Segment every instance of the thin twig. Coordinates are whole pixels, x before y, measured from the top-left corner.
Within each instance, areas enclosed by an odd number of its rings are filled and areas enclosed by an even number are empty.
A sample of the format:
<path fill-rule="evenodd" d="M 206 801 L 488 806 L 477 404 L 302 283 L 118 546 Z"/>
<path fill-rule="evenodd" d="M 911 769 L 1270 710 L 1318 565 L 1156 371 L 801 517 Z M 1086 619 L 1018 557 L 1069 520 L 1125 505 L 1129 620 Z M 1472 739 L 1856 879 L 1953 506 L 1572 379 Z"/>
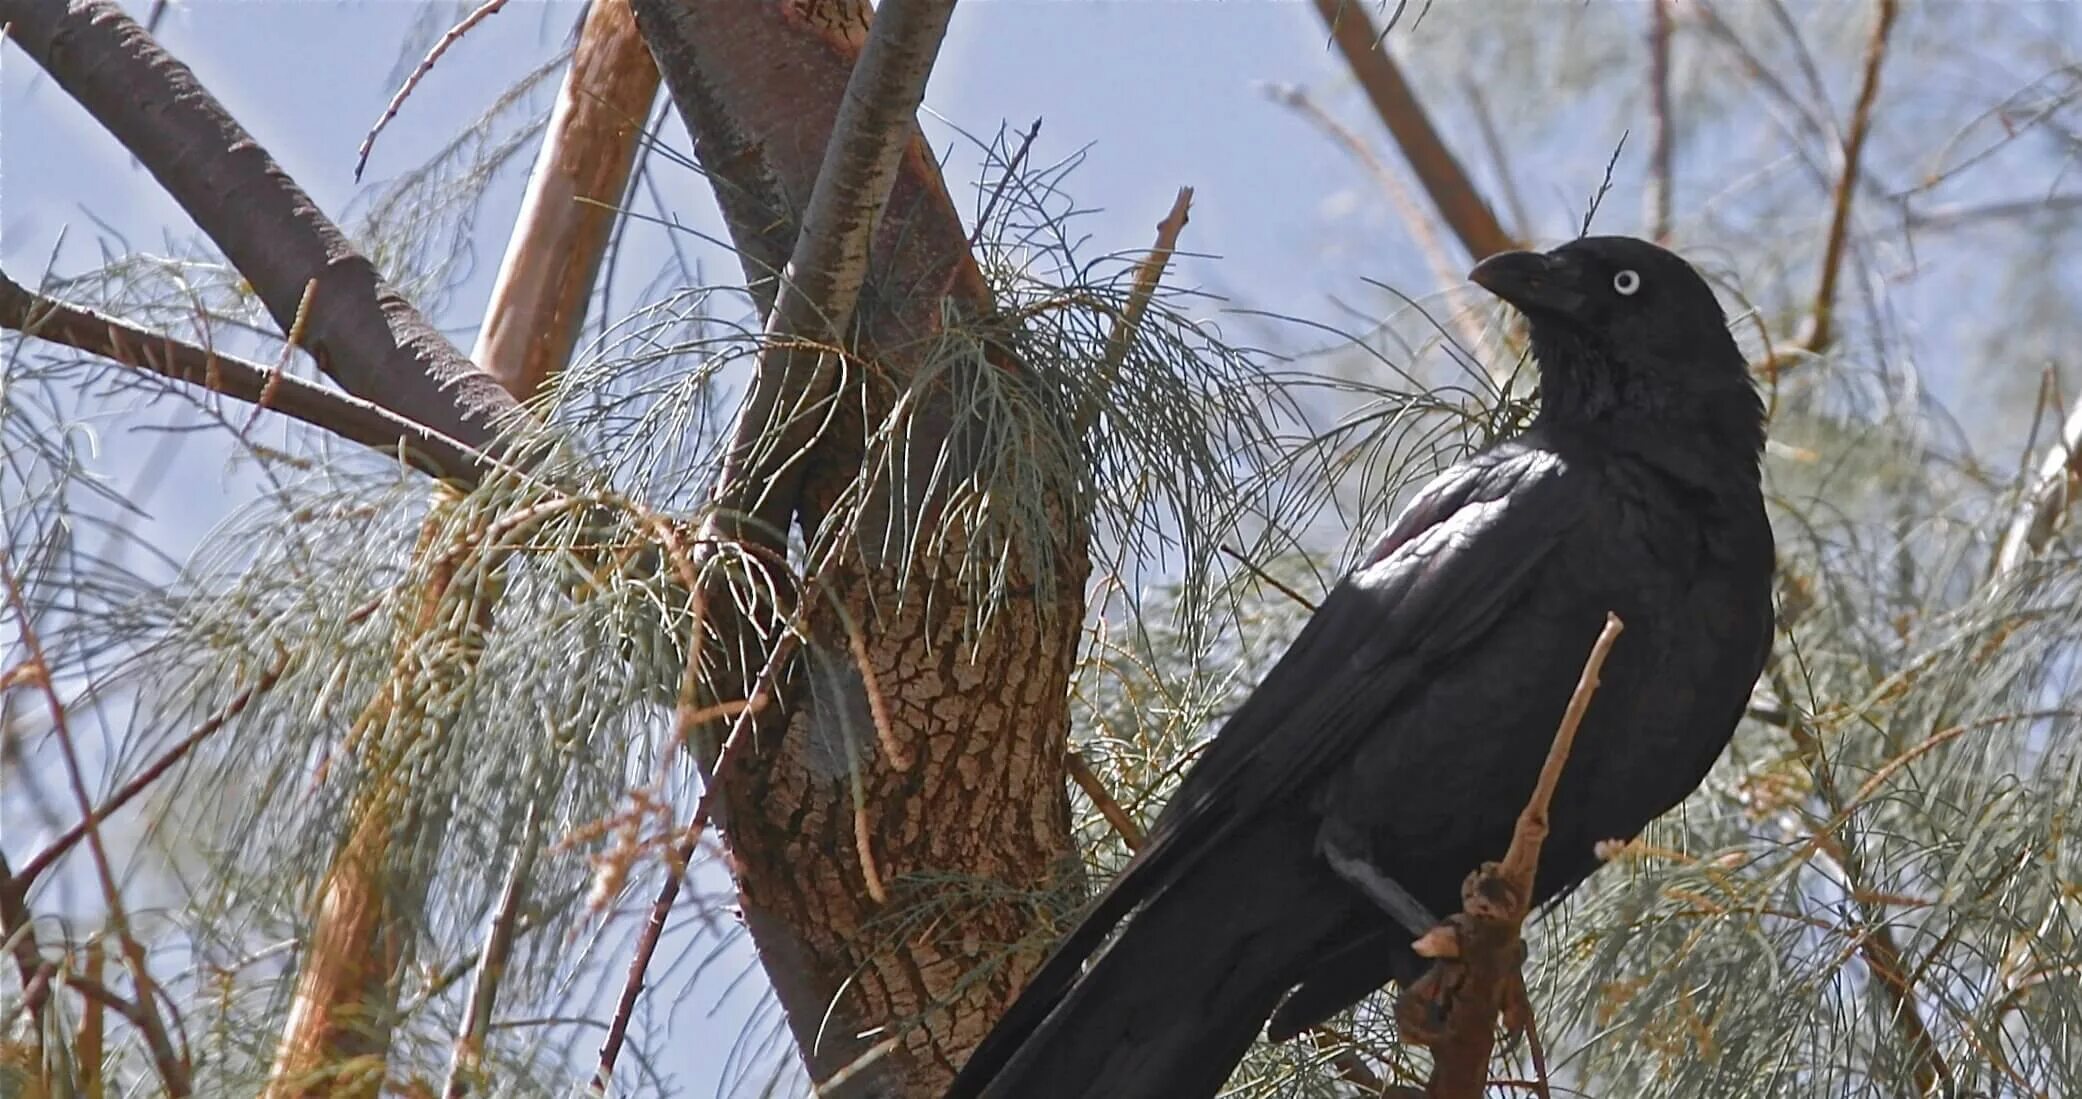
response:
<path fill-rule="evenodd" d="M 53 734 L 58 742 L 67 780 L 86 827 L 86 836 L 111 923 L 137 988 L 138 1002 L 128 1016 L 147 1042 L 157 1071 L 170 1096 L 188 1096 L 192 1090 L 188 1066 L 176 1055 L 157 1009 L 154 982 L 145 963 L 144 951 L 130 932 L 129 921 L 87 788 L 63 701 L 59 697 L 34 621 L 10 564 L 0 558 L 0 582 L 4 582 L 7 599 L 18 620 L 18 639 L 25 649 L 50 712 Z"/>
<path fill-rule="evenodd" d="M 1146 832 L 1112 795 L 1081 753 L 1072 748 L 1066 755 L 1066 766 L 1070 775 L 1120 837 L 1130 852 L 1139 851 L 1146 841 Z"/>
<path fill-rule="evenodd" d="M 1608 614 L 1571 697 L 1532 794 L 1519 817 L 1508 852 L 1502 863 L 1502 872 L 1524 886 L 1524 898 L 1531 897 L 1530 885 L 1549 827 L 1548 815 L 1551 799 L 1571 751 L 1576 732 L 1599 683 L 1600 671 L 1612 646 L 1625 626 L 1616 614 Z"/>
<path fill-rule="evenodd" d="M 1042 124 L 1042 119 L 1038 116 L 1024 135 L 1015 153 L 1007 162 L 1007 166 L 987 200 L 973 229 L 968 242 L 972 252 L 976 249 L 1004 192 L 1016 179 Z"/>
<path fill-rule="evenodd" d="M 1801 343 L 1808 351 L 1818 353 L 1828 347 L 1835 336 L 1833 322 L 1840 272 L 1846 247 L 1854 195 L 1858 185 L 1863 150 L 1869 131 L 1890 33 L 1898 12 L 1896 0 L 1878 0 L 1875 23 L 1865 52 L 1861 82 L 1849 129 L 1844 137 L 1839 174 L 1833 191 L 1831 217 L 1826 236 L 1819 283 L 1816 292 L 1807 331 Z"/>
<path fill-rule="evenodd" d="M 1317 609 L 1315 602 L 1272 575 L 1239 551 L 1223 543 L 1218 549 L 1238 562 L 1260 580 L 1279 591 L 1300 606 L 1312 613 Z"/>
<path fill-rule="evenodd" d="M 1192 187 L 1180 187 L 1166 215 L 1156 226 L 1156 236 L 1152 248 L 1137 264 L 1128 299 L 1110 332 L 1096 376 L 1084 395 L 1077 421 L 1079 433 L 1088 431 L 1096 420 L 1106 394 L 1112 387 L 1129 349 L 1140 329 L 1142 320 L 1175 251 L 1180 233 L 1188 222 L 1193 192 Z"/>
<path fill-rule="evenodd" d="M 1674 178 L 1673 122 L 1670 97 L 1670 59 L 1672 23 L 1668 0 L 1650 0 L 1650 92 L 1653 125 L 1652 170 L 1650 190 L 1650 234 L 1658 242 L 1667 242 L 1670 233 Z"/>
<path fill-rule="evenodd" d="M 398 113 L 405 101 L 448 48 L 479 23 L 497 13 L 507 0 L 487 0 L 442 36 L 393 95 L 382 115 L 367 133 L 358 148 L 353 178 L 359 183 L 377 137 Z"/>
<path fill-rule="evenodd" d="M 448 436 L 367 401 L 262 366 L 142 329 L 114 317 L 36 295 L 0 272 L 0 327 L 98 355 L 116 362 L 257 404 L 265 399 L 272 410 L 396 458 L 426 472 L 467 485 L 474 485 L 500 467 L 495 459 Z"/>
<path fill-rule="evenodd" d="M 504 976 L 521 917 L 521 904 L 530 880 L 539 844 L 540 819 L 536 802 L 529 803 L 519 843 L 513 854 L 500 900 L 489 925 L 462 1024 L 457 1037 L 449 1074 L 443 1093 L 444 1099 L 461 1099 L 479 1073 L 500 986 Z"/>
<path fill-rule="evenodd" d="M 1473 259 L 1517 248 L 1509 234 L 1505 233 L 1460 164 L 1440 138 L 1420 102 L 1380 40 L 1380 34 L 1360 6 L 1345 0 L 1315 0 L 1315 5 L 1352 72 L 1441 215 Z"/>
<path fill-rule="evenodd" d="M 185 736 L 119 788 L 90 815 L 53 840 L 29 860 L 12 880 L 16 888 L 25 890 L 39 875 L 87 834 L 90 829 L 110 817 L 183 759 L 198 745 L 244 711 L 255 698 L 273 687 L 288 665 L 288 654 L 283 654 L 256 682 L 198 725 Z"/>

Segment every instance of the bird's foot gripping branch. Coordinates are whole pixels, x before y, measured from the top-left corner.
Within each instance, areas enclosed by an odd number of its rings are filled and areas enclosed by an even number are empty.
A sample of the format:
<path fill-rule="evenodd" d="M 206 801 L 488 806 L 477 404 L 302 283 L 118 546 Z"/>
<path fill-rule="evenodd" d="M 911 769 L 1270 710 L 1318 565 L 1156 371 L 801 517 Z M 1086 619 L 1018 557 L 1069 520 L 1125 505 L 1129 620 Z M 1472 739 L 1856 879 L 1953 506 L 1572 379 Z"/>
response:
<path fill-rule="evenodd" d="M 1419 939 L 1413 950 L 1434 963 L 1425 975 L 1405 988 L 1398 999 L 1396 1017 L 1403 1041 L 1432 1050 L 1433 1072 L 1423 1093 L 1430 1099 L 1475 1099 L 1486 1090 L 1496 1022 L 1501 1013 L 1508 1032 L 1529 1034 L 1540 1092 L 1546 1093 L 1546 1070 L 1520 968 L 1526 952 L 1520 933 L 1533 895 L 1534 873 L 1548 830 L 1549 805 L 1610 648 L 1624 627 L 1618 615 L 1610 615 L 1592 648 L 1559 726 L 1533 792 L 1520 814 L 1504 861 L 1488 862 L 1469 875 L 1462 887 L 1462 909 Z"/>

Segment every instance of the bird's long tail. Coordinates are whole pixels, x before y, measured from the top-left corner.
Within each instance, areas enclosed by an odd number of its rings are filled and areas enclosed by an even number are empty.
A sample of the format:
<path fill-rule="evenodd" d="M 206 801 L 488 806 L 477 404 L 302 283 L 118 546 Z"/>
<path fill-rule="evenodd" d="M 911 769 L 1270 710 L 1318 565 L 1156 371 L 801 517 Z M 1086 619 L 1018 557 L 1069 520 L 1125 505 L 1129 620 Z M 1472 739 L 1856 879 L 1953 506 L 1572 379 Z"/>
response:
<path fill-rule="evenodd" d="M 1331 934 L 1351 913 L 1352 896 L 1315 859 L 1295 859 L 1307 842 L 1268 829 L 1237 838 L 1231 848 L 1201 862 L 1165 886 L 1132 917 L 1118 939 L 1053 1005 L 1018 1003 L 1007 1016 L 1013 1022 L 1046 1012 L 1023 1036 L 993 1035 L 996 1048 L 971 1065 L 956 1082 L 948 1099 L 1199 1099 L 1216 1095 L 1285 993 Z M 1029 995 L 1045 995 L 1046 968 Z M 1001 1044 L 1010 1036 L 1018 1043 L 1007 1057 Z"/>

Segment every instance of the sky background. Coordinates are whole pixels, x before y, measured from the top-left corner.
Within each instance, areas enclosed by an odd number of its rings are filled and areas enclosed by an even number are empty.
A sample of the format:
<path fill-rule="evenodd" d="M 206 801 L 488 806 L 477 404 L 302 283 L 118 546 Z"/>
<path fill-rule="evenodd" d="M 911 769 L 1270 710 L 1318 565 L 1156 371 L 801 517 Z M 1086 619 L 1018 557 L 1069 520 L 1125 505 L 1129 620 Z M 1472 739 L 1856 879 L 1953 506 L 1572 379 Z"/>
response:
<path fill-rule="evenodd" d="M 966 0 L 956 14 L 927 96 L 929 139 L 950 158 L 946 177 L 964 214 L 974 216 L 979 154 L 956 130 L 980 136 L 1045 120 L 1032 156 L 1037 164 L 1088 151 L 1071 183 L 1094 254 L 1145 248 L 1179 185 L 1196 188 L 1184 259 L 1170 284 L 1211 291 L 1210 316 L 1228 306 L 1343 323 L 1390 300 L 1370 279 L 1421 297 L 1441 288 L 1373 180 L 1310 123 L 1268 98 L 1266 85 L 1302 85 L 1371 142 L 1379 124 L 1353 106 L 1347 77 L 1310 5 L 1256 0 L 1225 3 Z M 158 35 L 329 214 L 347 222 L 386 181 L 420 164 L 525 75 L 561 49 L 582 9 L 577 0 L 515 0 L 450 50 L 382 137 L 360 185 L 352 175 L 358 144 L 427 40 L 468 8 L 406 0 L 191 0 L 169 10 Z M 110 251 L 191 251 L 195 227 L 119 146 L 17 51 L 0 44 L 0 267 L 25 284 L 96 268 Z M 1525 136 L 1513 151 L 1534 234 L 1552 240 L 1572 229 L 1623 132 L 1633 130 L 1601 228 L 1638 232 L 1647 122 L 1639 96 L 1601 93 L 1570 100 L 1562 125 L 1544 72 L 1517 72 L 1492 90 L 1489 106 L 1502 128 Z M 134 411 L 93 417 L 102 432 L 99 468 L 119 490 L 156 479 L 138 532 L 179 561 L 254 490 L 222 439 L 188 437 L 177 467 L 163 467 L 148 429 L 168 416 Z M 696 982 L 659 985 L 682 994 L 668 1047 L 647 1051 L 689 1096 L 721 1088 L 734 1042 L 762 984 L 743 947 L 733 947 Z M 470 345 L 532 157 L 522 155 L 488 189 L 468 239 L 468 272 L 433 315 L 463 348 Z M 1913 318 L 1923 304 L 1981 301 L 2006 284 L 1971 260 L 1990 240 L 1952 240 L 1882 251 L 1881 266 L 1938 273 L 1878 291 L 1887 306 Z M 1771 197 L 1739 181 L 1785 162 L 1783 130 L 1762 127 L 1679 164 L 1681 186 L 1723 188 L 1735 197 L 1711 217 L 1720 248 L 1737 239 L 1746 204 Z M 1900 353 L 1927 364 L 1933 387 L 1956 398 L 2002 387 L 1965 368 L 1968 334 L 1922 331 Z M 712 238 L 724 235 L 706 185 L 694 172 L 652 159 L 662 213 Z M 1496 63 L 1536 31 L 1499 23 L 1492 45 L 1468 53 L 1463 24 L 1398 31 L 1398 45 L 1422 57 L 1434 32 L 1450 57 Z M 2016 169 L 1941 198 L 1960 201 L 2057 190 L 2067 162 L 2048 150 Z M 619 299 L 628 302 L 672 252 L 671 229 L 647 221 L 630 227 Z M 2064 4 L 2006 6 L 2020 40 L 2037 34 L 2050 59 L 2073 52 L 2076 30 Z M 1917 80 L 1991 98 L 2020 79 L 2001 64 L 1964 59 L 1918 71 Z M 1913 163 L 1957 117 L 1876 135 L 1876 158 Z M 1253 341 L 1291 349 L 1319 339 L 1228 312 L 1222 326 Z M 1583 65 L 1642 65 L 1646 54 L 1639 35 L 1606 38 Z M 1903 34 L 1933 40 L 1968 29 L 1980 15 L 1916 20 Z M 686 233 L 677 240 L 712 272 L 735 273 L 735 262 Z M 8 814 L 7 852 L 34 849 L 36 823 Z M 1442 128 L 1465 137 L 1464 100 L 1441 95 Z M 1456 142 L 1481 184 L 1495 179 L 1478 144 Z M 662 139 L 684 155 L 689 144 L 675 119 Z M 1826 73 L 1837 104 L 1848 102 L 1844 73 Z M 2071 284 L 2076 274 L 2065 266 L 2039 272 L 2044 281 Z M 1758 234 L 1785 234 L 1784 226 L 1757 220 Z M 554 79 L 532 101 L 546 111 Z"/>

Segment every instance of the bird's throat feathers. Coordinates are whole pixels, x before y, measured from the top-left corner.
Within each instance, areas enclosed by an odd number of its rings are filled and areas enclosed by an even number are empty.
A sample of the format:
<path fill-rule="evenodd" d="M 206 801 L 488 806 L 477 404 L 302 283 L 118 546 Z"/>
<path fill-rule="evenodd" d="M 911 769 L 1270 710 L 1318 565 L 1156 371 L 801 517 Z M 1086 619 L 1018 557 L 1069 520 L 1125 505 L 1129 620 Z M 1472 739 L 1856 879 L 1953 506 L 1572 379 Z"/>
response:
<path fill-rule="evenodd" d="M 1702 346 L 1685 349 L 1658 349 L 1641 354 L 1619 354 L 1565 325 L 1533 324 L 1531 335 L 1532 353 L 1540 373 L 1541 420 L 1559 426 L 1597 431 L 1623 446 L 1627 440 L 1655 444 L 1658 452 L 1674 446 L 1691 451 L 1717 465 L 1740 466 L 1756 477 L 1765 435 L 1764 406 L 1737 346 L 1724 329 Z"/>

